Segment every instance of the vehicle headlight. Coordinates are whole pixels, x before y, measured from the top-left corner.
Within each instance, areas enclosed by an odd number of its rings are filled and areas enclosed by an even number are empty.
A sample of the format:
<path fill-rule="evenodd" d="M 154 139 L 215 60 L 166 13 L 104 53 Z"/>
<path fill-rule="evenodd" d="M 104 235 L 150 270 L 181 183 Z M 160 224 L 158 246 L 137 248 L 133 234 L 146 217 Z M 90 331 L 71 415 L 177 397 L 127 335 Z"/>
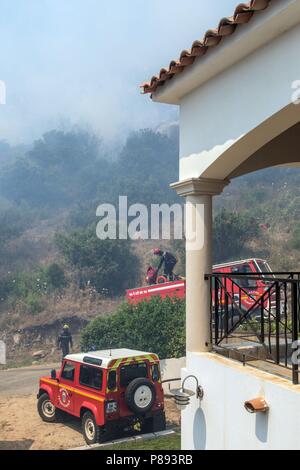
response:
<path fill-rule="evenodd" d="M 106 413 L 108 414 L 112 414 L 117 412 L 118 410 L 118 405 L 116 401 L 110 401 L 112 402 L 107 402 L 106 405 Z"/>

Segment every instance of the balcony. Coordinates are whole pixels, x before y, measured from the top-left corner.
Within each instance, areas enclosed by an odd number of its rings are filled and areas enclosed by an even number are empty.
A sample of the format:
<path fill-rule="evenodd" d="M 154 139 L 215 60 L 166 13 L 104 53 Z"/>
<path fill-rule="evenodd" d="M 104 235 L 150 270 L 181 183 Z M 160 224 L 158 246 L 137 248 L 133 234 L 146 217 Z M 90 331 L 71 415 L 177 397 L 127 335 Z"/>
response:
<path fill-rule="evenodd" d="M 230 274 L 216 273 L 206 276 L 206 280 L 210 282 L 211 296 L 211 342 L 216 353 L 277 375 L 290 378 L 295 386 L 299 384 L 299 366 L 300 356 L 298 343 L 300 327 L 300 292 L 300 273 L 267 272 L 269 273 Z"/>

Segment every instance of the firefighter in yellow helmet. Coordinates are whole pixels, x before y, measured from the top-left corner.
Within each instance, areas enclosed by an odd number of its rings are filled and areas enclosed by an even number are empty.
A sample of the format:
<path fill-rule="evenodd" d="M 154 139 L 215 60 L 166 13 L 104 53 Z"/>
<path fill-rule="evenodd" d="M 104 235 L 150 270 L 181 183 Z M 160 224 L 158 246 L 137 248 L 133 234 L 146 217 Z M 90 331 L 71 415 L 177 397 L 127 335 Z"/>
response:
<path fill-rule="evenodd" d="M 61 333 L 58 338 L 57 344 L 59 349 L 61 349 L 62 353 L 62 359 L 63 359 L 68 355 L 70 351 L 70 346 L 72 349 L 73 345 L 73 342 L 72 337 L 69 326 L 65 324 Z"/>

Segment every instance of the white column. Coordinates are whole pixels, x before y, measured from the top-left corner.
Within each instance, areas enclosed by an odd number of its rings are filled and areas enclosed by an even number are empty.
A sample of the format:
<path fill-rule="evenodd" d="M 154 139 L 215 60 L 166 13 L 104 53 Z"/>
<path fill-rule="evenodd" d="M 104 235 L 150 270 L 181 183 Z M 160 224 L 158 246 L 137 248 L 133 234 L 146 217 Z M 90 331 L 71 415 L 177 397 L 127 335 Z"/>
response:
<path fill-rule="evenodd" d="M 201 219 L 201 223 L 197 227 L 197 231 L 202 230 L 202 234 L 197 233 L 197 243 L 191 243 L 187 240 L 186 263 L 186 274 L 187 278 L 186 295 L 186 311 L 187 353 L 209 352 L 212 348 L 210 337 L 210 282 L 205 280 L 205 274 L 211 273 L 212 269 L 212 252 L 213 248 L 212 221 L 212 197 L 222 192 L 224 187 L 230 182 L 226 181 L 199 179 L 192 179 L 171 185 L 178 194 L 186 198 L 186 203 L 190 206 L 187 210 L 186 225 L 186 230 L 188 234 L 190 228 L 195 229 L 197 217 Z M 202 239 L 203 243 L 198 244 Z"/>

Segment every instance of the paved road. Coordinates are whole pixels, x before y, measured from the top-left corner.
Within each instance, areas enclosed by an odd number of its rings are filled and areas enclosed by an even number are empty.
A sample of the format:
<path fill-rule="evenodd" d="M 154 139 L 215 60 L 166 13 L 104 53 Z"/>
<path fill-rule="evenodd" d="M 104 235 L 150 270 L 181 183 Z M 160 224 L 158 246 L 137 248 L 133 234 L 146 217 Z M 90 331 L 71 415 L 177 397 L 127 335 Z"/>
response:
<path fill-rule="evenodd" d="M 50 371 L 54 368 L 59 369 L 59 364 L 53 364 L 51 365 L 43 365 L 17 369 L 13 369 L 0 371 L 0 396 L 19 396 L 30 395 L 33 393 L 37 392 L 38 385 L 38 381 L 40 377 L 46 375 L 50 375 Z"/>

